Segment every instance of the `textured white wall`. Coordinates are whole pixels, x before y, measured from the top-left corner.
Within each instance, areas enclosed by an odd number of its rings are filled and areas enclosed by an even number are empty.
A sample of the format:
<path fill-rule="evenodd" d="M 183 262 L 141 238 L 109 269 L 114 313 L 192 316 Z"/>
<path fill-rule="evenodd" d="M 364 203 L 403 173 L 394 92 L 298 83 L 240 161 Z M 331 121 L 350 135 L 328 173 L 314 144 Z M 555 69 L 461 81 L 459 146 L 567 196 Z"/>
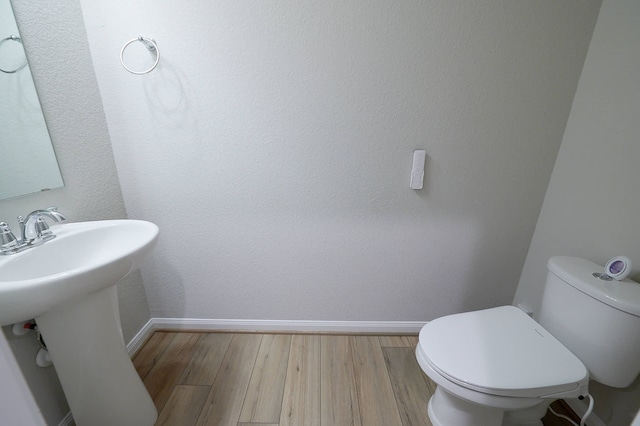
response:
<path fill-rule="evenodd" d="M 640 50 L 637 45 L 640 38 L 640 3 L 634 0 L 605 0 L 598 19 L 570 114 L 562 143 L 519 284 L 515 302 L 522 301 L 537 311 L 541 300 L 546 272 L 546 260 L 553 255 L 571 255 L 583 257 L 603 265 L 614 255 L 627 255 L 633 260 L 636 273 L 640 268 L 640 229 L 638 215 L 640 208 L 640 142 Z M 640 407 L 640 379 L 629 388 L 621 392 L 592 382 L 591 390 L 596 398 L 596 412 L 607 425 L 628 425 Z"/>
<path fill-rule="evenodd" d="M 143 273 L 152 316 L 169 317 L 341 320 L 427 320 L 449 313 L 511 302 L 562 135 L 599 6 L 599 2 L 514 1 L 274 1 L 89 1 L 81 3 L 128 214 L 151 220 L 163 229 L 159 244 Z M 129 75 L 117 61 L 122 44 L 139 35 L 156 38 L 163 58 L 157 69 L 144 76 Z M 412 151 L 425 148 L 428 155 L 425 190 L 413 191 L 408 188 Z M 127 62 L 142 70 L 152 57 L 138 44 L 127 51 Z"/>
<path fill-rule="evenodd" d="M 0 220 L 9 222 L 13 229 L 17 229 L 16 216 L 40 208 L 56 205 L 73 221 L 105 219 L 126 217 L 104 115 L 89 51 L 79 2 L 69 1 L 52 3 L 47 1 L 14 0 L 13 5 L 47 120 L 66 186 L 62 188 L 0 202 Z M 15 338 L 6 326 L 0 336 L 3 342 L 6 338 L 47 424 L 57 424 L 69 411 L 53 368 L 41 369 L 35 365 L 35 356 L 39 347 L 33 338 Z M 149 312 L 140 276 L 137 274 L 119 284 L 120 309 L 125 340 L 129 340 L 149 320 Z M 0 394 L 14 391 L 6 381 L 0 380 Z M 10 418 L 0 412 L 0 419 Z"/>

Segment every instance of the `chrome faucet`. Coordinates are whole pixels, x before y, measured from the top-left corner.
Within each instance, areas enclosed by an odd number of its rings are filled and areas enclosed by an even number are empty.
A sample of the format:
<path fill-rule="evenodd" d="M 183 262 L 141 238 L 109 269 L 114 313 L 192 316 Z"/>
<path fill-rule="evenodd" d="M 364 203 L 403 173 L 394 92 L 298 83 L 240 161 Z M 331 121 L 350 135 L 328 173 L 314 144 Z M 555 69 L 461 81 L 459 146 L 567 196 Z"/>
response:
<path fill-rule="evenodd" d="M 27 249 L 41 244 L 56 237 L 50 229 L 45 219 L 47 218 L 55 222 L 59 222 L 67 219 L 65 215 L 57 211 L 57 207 L 50 207 L 43 210 L 36 210 L 28 214 L 27 217 L 18 216 L 18 220 L 20 227 L 20 239 L 16 238 L 5 222 L 0 222 L 0 255 L 7 255 L 14 254 Z"/>
<path fill-rule="evenodd" d="M 30 242 L 39 239 L 46 241 L 55 237 L 49 227 L 44 218 L 49 218 L 55 222 L 59 222 L 67 219 L 65 215 L 57 211 L 57 207 L 50 207 L 44 210 L 36 210 L 32 212 L 25 218 L 21 216 L 18 217 L 18 221 L 20 225 L 21 235 L 21 240 L 24 242 Z"/>

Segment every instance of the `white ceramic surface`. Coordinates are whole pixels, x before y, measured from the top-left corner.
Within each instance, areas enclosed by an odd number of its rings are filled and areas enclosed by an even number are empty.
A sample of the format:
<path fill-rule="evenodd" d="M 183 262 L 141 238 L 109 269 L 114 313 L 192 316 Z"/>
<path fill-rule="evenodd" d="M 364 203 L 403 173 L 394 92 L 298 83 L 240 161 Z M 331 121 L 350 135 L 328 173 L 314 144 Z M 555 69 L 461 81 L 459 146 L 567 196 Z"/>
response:
<path fill-rule="evenodd" d="M 53 310 L 64 304 L 69 303 L 113 285 L 139 266 L 139 264 L 153 248 L 159 231 L 157 226 L 151 222 L 132 220 L 108 220 L 104 221 L 82 222 L 57 225 L 50 227 L 58 237 L 39 246 L 14 255 L 0 257 L 0 325 L 6 325 L 35 318 Z"/>
<path fill-rule="evenodd" d="M 637 354 L 640 343 L 640 284 L 628 279 L 621 281 L 603 281 L 593 276 L 592 272 L 602 272 L 602 266 L 587 260 L 573 257 L 557 256 L 549 259 L 548 266 L 549 270 L 537 321 L 579 358 L 589 370 L 591 379 L 610 387 L 625 388 L 631 385 L 640 372 L 640 359 Z"/>
<path fill-rule="evenodd" d="M 515 306 L 499 307 L 447 316 L 433 320 L 420 331 L 420 343 L 426 359 L 436 371 L 457 384 L 479 392 L 510 397 L 533 397 L 544 398 L 550 395 L 564 395 L 570 397 L 577 397 L 586 393 L 589 374 L 583 363 L 543 327 Z"/>
<path fill-rule="evenodd" d="M 81 426 L 150 426 L 155 423 L 157 416 L 155 405 L 135 369 L 125 348 L 120 328 L 116 285 L 112 286 L 84 297 L 77 301 L 36 318 L 40 330 L 46 342 L 76 425 Z"/>
<path fill-rule="evenodd" d="M 122 335 L 116 288 L 117 282 L 136 269 L 153 247 L 159 232 L 157 225 L 145 221 L 127 220 L 110 220 L 56 225 L 51 228 L 57 237 L 39 246 L 17 254 L 0 258 L 0 324 L 5 325 L 34 318 L 46 343 L 77 426 L 152 426 L 157 418 L 156 408 L 129 358 Z"/>

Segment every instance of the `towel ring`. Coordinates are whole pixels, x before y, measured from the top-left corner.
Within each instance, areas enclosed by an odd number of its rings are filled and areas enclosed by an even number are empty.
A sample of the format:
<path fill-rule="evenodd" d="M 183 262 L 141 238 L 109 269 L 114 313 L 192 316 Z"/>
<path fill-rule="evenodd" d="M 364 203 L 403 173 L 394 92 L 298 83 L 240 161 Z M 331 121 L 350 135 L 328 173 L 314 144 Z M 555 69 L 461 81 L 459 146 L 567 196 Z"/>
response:
<path fill-rule="evenodd" d="M 24 62 L 17 68 L 13 70 L 7 70 L 0 68 L 0 71 L 8 74 L 15 73 L 19 71 L 24 68 L 27 64 L 27 61 L 26 56 Z M 0 45 L 7 41 L 14 41 L 19 43 L 22 44 L 22 40 L 19 36 L 11 35 L 1 40 L 0 41 Z"/>
<path fill-rule="evenodd" d="M 145 37 L 140 36 L 127 42 L 122 48 L 120 54 L 120 60 L 123 67 L 129 72 L 133 74 L 139 75 L 146 74 L 150 72 L 155 69 L 159 62 L 160 57 L 160 53 L 157 44 L 153 39 Z M 137 41 L 141 42 L 150 52 L 155 52 L 156 56 L 155 62 L 149 69 L 142 71 L 135 71 L 131 69 L 125 65 L 123 56 L 125 51 L 128 46 Z"/>

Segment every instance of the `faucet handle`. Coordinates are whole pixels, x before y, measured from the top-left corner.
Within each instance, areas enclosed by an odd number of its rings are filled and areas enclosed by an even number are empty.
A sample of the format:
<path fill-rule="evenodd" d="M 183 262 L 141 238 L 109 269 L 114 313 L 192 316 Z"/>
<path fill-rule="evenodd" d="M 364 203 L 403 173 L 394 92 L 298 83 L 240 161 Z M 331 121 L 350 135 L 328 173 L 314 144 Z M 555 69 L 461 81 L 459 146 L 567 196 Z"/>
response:
<path fill-rule="evenodd" d="M 58 211 L 58 207 L 56 206 L 52 206 L 45 209 L 45 210 L 49 211 L 57 220 L 58 221 L 62 221 L 67 220 L 67 216 L 62 213 Z"/>
<path fill-rule="evenodd" d="M 15 236 L 9 227 L 7 223 L 3 222 L 0 222 L 0 249 L 9 249 L 16 246 L 18 242 Z"/>
<path fill-rule="evenodd" d="M 49 226 L 45 220 L 43 216 L 39 216 L 36 221 L 34 225 L 36 230 L 36 235 L 43 237 L 52 233 Z"/>

